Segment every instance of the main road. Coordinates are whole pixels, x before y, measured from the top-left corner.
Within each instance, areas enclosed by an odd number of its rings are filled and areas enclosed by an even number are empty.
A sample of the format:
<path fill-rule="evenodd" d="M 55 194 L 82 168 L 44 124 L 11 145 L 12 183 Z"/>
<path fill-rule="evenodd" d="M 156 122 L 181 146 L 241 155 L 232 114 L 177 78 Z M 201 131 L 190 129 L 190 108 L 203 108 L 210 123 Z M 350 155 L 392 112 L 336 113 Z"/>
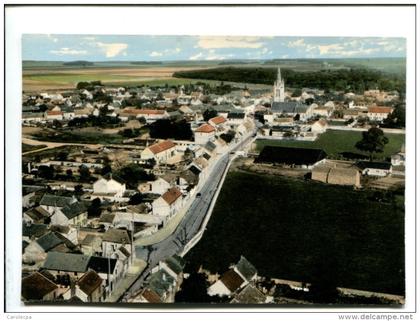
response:
<path fill-rule="evenodd" d="M 126 301 L 136 295 L 143 284 L 145 279 L 152 269 L 161 261 L 175 254 L 180 254 L 183 250 L 185 246 L 198 232 L 204 220 L 219 186 L 222 182 L 222 178 L 224 174 L 228 169 L 229 162 L 234 152 L 240 150 L 253 141 L 255 131 L 248 135 L 245 139 L 234 147 L 230 149 L 223 155 L 219 158 L 207 180 L 204 184 L 200 191 L 201 196 L 197 196 L 190 206 L 187 212 L 178 226 L 172 234 L 162 241 L 149 246 L 148 265 L 139 277 L 128 289 L 122 299 L 122 301 Z"/>

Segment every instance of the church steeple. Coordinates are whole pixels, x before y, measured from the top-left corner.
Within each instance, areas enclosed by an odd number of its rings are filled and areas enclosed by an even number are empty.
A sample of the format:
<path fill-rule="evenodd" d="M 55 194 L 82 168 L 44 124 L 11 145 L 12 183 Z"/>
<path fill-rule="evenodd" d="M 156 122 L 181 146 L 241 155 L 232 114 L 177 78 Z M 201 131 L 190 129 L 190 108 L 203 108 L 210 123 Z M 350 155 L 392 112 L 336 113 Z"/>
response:
<path fill-rule="evenodd" d="M 284 94 L 284 89 L 285 85 L 284 81 L 281 76 L 281 72 L 280 67 L 278 67 L 277 72 L 277 79 L 274 84 L 273 93 L 273 98 L 274 102 L 284 102 L 285 95 Z"/>
<path fill-rule="evenodd" d="M 281 72 L 280 67 L 278 67 L 277 74 L 277 82 L 281 82 L 282 80 L 281 76 Z"/>

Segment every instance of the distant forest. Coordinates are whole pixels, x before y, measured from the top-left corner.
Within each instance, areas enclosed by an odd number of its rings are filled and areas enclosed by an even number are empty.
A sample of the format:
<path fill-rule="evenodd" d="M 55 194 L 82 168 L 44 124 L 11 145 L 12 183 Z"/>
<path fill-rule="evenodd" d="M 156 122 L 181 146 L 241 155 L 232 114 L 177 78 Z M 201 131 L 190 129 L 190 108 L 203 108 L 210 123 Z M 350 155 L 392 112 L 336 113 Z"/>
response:
<path fill-rule="evenodd" d="M 79 60 L 79 61 L 64 62 L 63 65 L 66 66 L 92 66 L 95 64 L 92 62 Z"/>
<path fill-rule="evenodd" d="M 287 87 L 298 88 L 308 87 L 329 90 L 350 91 L 360 93 L 365 90 L 374 89 L 378 89 L 388 91 L 396 90 L 400 93 L 405 93 L 405 80 L 393 75 L 383 73 L 379 71 L 364 69 L 349 69 L 327 70 L 304 72 L 298 72 L 288 69 L 281 69 L 282 76 L 285 80 Z M 246 83 L 263 84 L 272 85 L 276 78 L 277 72 L 276 68 L 224 67 L 210 69 L 181 71 L 174 72 L 173 76 L 179 78 L 184 78 L 214 80 Z"/>

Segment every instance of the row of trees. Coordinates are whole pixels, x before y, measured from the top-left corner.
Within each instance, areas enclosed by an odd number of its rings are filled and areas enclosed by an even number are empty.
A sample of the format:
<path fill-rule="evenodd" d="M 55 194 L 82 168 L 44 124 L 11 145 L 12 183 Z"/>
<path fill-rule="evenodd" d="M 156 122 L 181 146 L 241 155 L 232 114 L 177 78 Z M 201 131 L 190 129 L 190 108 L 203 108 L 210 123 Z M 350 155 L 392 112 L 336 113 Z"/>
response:
<path fill-rule="evenodd" d="M 282 74 L 286 81 L 288 87 L 299 88 L 307 87 L 312 88 L 317 88 L 326 90 L 351 91 L 359 93 L 369 89 L 378 89 L 388 91 L 396 90 L 401 93 L 405 93 L 405 80 L 393 75 L 389 75 L 378 71 L 365 69 L 348 69 L 326 70 L 303 72 L 298 72 L 287 69 L 283 69 Z M 267 84 L 272 85 L 276 78 L 277 72 L 275 68 L 264 68 L 260 67 L 256 68 L 244 67 L 223 67 L 210 69 L 181 71 L 175 72 L 173 77 L 182 78 L 202 79 L 248 83 Z"/>
<path fill-rule="evenodd" d="M 191 140 L 193 137 L 193 133 L 190 125 L 185 119 L 178 121 L 174 121 L 167 119 L 161 119 L 156 121 L 149 126 L 150 130 L 150 137 L 154 138 L 165 139 L 172 138 L 178 140 Z"/>

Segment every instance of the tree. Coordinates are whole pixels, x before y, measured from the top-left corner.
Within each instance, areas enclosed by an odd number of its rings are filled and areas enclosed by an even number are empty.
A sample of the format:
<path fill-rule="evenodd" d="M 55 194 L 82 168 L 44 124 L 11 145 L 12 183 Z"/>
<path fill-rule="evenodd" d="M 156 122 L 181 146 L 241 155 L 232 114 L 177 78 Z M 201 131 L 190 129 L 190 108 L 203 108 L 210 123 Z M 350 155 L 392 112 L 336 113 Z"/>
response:
<path fill-rule="evenodd" d="M 91 176 L 90 171 L 86 166 L 82 165 L 79 168 L 80 180 L 83 181 L 87 181 L 89 180 Z"/>
<path fill-rule="evenodd" d="M 298 88 L 294 90 L 292 94 L 292 97 L 300 97 L 302 94 L 302 90 Z"/>
<path fill-rule="evenodd" d="M 129 201 L 128 204 L 132 205 L 136 205 L 140 204 L 143 200 L 143 195 L 141 193 L 137 193 L 131 196 Z"/>
<path fill-rule="evenodd" d="M 48 166 L 42 165 L 38 167 L 38 176 L 45 179 L 53 179 L 54 177 L 55 171 L 53 166 Z"/>
<path fill-rule="evenodd" d="M 404 106 L 399 105 L 397 106 L 396 106 L 392 113 L 388 115 L 388 116 L 384 121 L 384 126 L 390 128 L 404 128 L 405 126 L 405 121 L 406 115 Z"/>
<path fill-rule="evenodd" d="M 79 184 L 78 186 L 77 184 L 74 188 L 74 192 L 75 194 L 81 196 L 79 195 L 83 195 L 84 191 L 83 190 L 83 186 Z"/>
<path fill-rule="evenodd" d="M 119 169 L 115 174 L 118 178 L 119 177 L 126 182 L 128 188 L 136 189 L 140 181 L 145 181 L 154 180 L 155 176 L 152 174 L 148 174 L 143 168 L 136 164 L 129 164 Z"/>
<path fill-rule="evenodd" d="M 68 157 L 69 153 L 65 151 L 60 151 L 57 155 L 56 159 L 60 161 L 66 161 Z"/>
<path fill-rule="evenodd" d="M 355 147 L 359 150 L 363 152 L 368 152 L 370 160 L 371 162 L 373 158 L 373 153 L 383 153 L 385 145 L 389 142 L 388 138 L 386 137 L 381 129 L 376 127 L 372 127 L 367 131 L 362 133 L 362 139 L 356 143 Z"/>
<path fill-rule="evenodd" d="M 68 169 L 67 168 L 66 173 L 67 178 L 71 179 L 73 176 L 73 171 L 70 169 Z"/>
<path fill-rule="evenodd" d="M 91 203 L 91 204 L 88 208 L 87 213 L 88 211 L 88 217 L 98 217 L 100 216 L 102 211 L 101 206 L 101 201 L 99 198 L 95 198 Z"/>
<path fill-rule="evenodd" d="M 107 164 L 107 165 L 104 166 L 101 170 L 101 175 L 103 176 L 107 174 L 112 172 L 112 170 L 111 166 Z"/>
<path fill-rule="evenodd" d="M 196 272 L 192 272 L 188 278 L 184 280 L 180 291 L 176 293 L 175 300 L 176 302 L 193 303 L 204 303 L 211 302 L 211 297 L 207 293 L 207 287 L 208 285 L 204 274 L 200 274 Z"/>
<path fill-rule="evenodd" d="M 212 118 L 217 116 L 218 114 L 216 110 L 212 109 L 206 109 L 203 113 L 203 117 L 204 121 L 207 121 Z"/>

